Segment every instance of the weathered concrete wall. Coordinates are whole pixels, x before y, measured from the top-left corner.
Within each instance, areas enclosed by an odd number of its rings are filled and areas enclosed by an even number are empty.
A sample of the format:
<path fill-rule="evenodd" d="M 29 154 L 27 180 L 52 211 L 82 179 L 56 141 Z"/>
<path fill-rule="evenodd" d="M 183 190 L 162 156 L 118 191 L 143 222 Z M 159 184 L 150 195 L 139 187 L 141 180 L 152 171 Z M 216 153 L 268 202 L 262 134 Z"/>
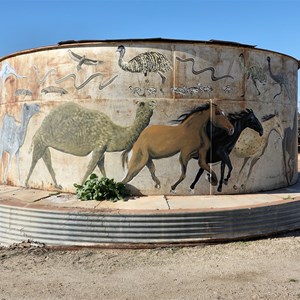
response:
<path fill-rule="evenodd" d="M 134 161 L 129 158 L 133 172 L 129 185 L 145 194 L 169 194 L 172 186 L 181 175 L 180 153 L 188 163 L 186 177 L 176 188 L 177 194 L 189 194 L 189 188 L 199 169 L 196 152 L 186 154 L 186 146 L 196 139 L 185 140 L 176 132 L 180 125 L 169 123 L 186 112 L 203 105 L 212 100 L 227 114 L 232 123 L 244 123 L 251 110 L 263 128 L 263 135 L 249 128 L 239 128 L 241 135 L 227 148 L 233 169 L 228 184 L 217 191 L 217 186 L 210 185 L 203 174 L 193 190 L 195 194 L 244 193 L 278 188 L 295 183 L 297 179 L 297 60 L 288 56 L 252 47 L 212 43 L 171 41 L 165 40 L 156 41 L 145 40 L 141 41 L 104 42 L 65 45 L 24 52 L 4 58 L 0 62 L 1 87 L 0 94 L 1 154 L 3 165 L 1 169 L 1 181 L 12 185 L 48 189 L 60 188 L 64 191 L 74 191 L 73 184 L 78 183 L 96 168 L 94 172 L 101 174 L 98 166 L 106 171 L 108 177 L 120 181 L 125 177 L 127 170 L 122 168 L 121 158 L 123 150 L 130 150 L 134 142 L 140 146 L 133 151 Z M 212 156 L 218 150 L 218 157 L 229 162 L 222 146 L 226 141 L 219 136 L 220 142 L 213 143 Z M 156 188 L 146 164 L 151 167 L 149 158 L 153 158 L 157 176 L 160 181 L 160 188 Z M 218 158 L 212 166 L 219 180 L 221 164 Z M 197 136 L 196 150 L 202 147 L 206 140 Z M 204 112 L 200 112 L 199 124 L 203 121 Z M 152 128 L 141 136 L 146 127 Z M 139 169 L 136 164 L 144 160 Z M 225 130 L 221 136 L 228 138 Z M 225 166 L 225 178 L 229 171 Z M 208 125 L 204 121 L 202 129 Z"/>

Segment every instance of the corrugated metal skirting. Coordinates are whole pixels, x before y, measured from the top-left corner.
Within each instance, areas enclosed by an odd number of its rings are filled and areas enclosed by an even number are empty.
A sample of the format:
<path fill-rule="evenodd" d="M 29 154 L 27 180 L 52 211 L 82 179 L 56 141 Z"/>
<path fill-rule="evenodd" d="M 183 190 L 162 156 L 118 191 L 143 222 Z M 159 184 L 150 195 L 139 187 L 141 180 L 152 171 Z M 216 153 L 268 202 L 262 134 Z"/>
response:
<path fill-rule="evenodd" d="M 71 211 L 51 211 L 36 209 L 22 208 L 4 205 L 0 205 L 0 244 L 5 245 L 21 242 L 28 239 L 54 246 L 87 246 L 127 244 L 150 244 L 204 242 L 254 237 L 289 230 L 300 228 L 300 201 L 292 201 L 287 203 L 247 209 L 224 210 L 209 212 L 162 212 L 129 214 L 123 213 L 114 213 Z"/>

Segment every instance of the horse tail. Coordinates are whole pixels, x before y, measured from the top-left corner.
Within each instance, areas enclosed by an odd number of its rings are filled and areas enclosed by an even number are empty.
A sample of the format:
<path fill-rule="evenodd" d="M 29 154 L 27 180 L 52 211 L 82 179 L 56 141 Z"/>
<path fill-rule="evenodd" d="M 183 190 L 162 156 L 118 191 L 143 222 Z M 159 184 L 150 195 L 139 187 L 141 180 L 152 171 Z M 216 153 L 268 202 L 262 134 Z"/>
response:
<path fill-rule="evenodd" d="M 125 168 L 125 164 L 127 167 L 128 163 L 128 153 L 129 153 L 131 149 L 126 149 L 126 150 L 122 152 L 121 156 L 122 162 L 122 166 L 124 170 Z"/>

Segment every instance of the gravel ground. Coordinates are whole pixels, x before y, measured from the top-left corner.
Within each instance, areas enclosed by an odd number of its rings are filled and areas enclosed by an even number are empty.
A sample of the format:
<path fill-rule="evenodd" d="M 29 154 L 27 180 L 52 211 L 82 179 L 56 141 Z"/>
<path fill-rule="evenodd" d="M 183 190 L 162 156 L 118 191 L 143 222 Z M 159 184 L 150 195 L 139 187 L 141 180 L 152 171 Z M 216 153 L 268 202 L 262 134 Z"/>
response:
<path fill-rule="evenodd" d="M 201 245 L 193 247 L 175 247 L 137 250 L 95 249 L 87 248 L 74 251 L 66 251 L 49 249 L 43 245 L 29 241 L 7 248 L 0 248 L 0 300 L 14 299 L 115 299 L 205 299 L 278 299 L 282 300 L 300 299 L 300 230 L 273 238 L 251 241 L 212 245 Z"/>

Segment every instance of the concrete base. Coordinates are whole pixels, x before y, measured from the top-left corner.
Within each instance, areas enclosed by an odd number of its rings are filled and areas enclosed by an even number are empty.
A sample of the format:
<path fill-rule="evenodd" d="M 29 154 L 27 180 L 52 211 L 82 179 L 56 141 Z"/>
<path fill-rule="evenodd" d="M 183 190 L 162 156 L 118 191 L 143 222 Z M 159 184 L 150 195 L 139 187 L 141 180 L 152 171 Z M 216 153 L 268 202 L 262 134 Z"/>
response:
<path fill-rule="evenodd" d="M 90 246 L 123 247 L 140 247 L 178 243 L 183 244 L 206 242 L 226 241 L 258 237 L 296 229 L 300 229 L 300 177 L 297 184 L 286 188 L 257 194 L 198 196 L 155 196 L 141 197 L 117 202 L 101 201 L 79 201 L 75 195 L 6 186 L 0 186 L 0 244 L 7 245 L 21 242 L 28 239 L 54 246 Z"/>

